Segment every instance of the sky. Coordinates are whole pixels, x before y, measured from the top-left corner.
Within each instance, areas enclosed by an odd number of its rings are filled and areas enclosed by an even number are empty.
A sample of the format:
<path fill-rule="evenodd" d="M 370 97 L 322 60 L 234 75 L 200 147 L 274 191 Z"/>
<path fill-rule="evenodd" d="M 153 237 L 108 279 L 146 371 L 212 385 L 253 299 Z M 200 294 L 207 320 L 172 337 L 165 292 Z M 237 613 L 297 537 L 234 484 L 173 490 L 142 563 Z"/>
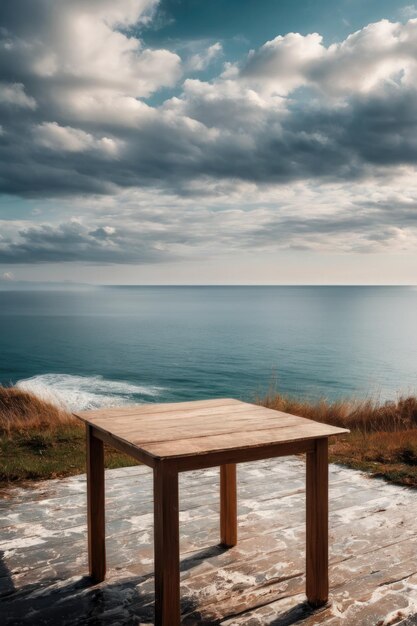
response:
<path fill-rule="evenodd" d="M 417 5 L 390 0 L 120 0 L 2 0 L 0 7 L 0 283 L 11 284 L 17 281 L 64 281 L 119 284 L 416 284 L 417 270 Z"/>

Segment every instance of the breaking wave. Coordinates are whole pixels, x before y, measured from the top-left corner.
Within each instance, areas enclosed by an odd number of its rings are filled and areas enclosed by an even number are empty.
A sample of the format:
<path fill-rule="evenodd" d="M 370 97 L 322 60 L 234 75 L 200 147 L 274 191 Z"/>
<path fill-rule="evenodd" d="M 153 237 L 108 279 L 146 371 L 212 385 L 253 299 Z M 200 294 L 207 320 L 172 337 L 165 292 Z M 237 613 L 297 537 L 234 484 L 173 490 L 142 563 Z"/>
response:
<path fill-rule="evenodd" d="M 65 374 L 51 374 L 36 375 L 30 378 L 20 380 L 15 384 L 19 389 L 29 392 L 44 400 L 64 409 L 72 411 L 114 406 L 133 403 L 148 402 L 159 395 L 163 391 L 162 387 L 134 384 L 124 381 L 107 380 L 100 376 L 81 376 Z"/>

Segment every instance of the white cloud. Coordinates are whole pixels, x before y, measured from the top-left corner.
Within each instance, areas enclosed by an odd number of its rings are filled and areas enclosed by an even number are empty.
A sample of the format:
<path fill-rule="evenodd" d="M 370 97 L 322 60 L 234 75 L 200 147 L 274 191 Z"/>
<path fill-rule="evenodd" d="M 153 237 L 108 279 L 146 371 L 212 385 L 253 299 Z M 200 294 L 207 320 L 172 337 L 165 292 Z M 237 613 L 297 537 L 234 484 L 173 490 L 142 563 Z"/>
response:
<path fill-rule="evenodd" d="M 414 5 L 406 5 L 399 10 L 399 15 L 403 18 L 408 20 L 409 19 L 417 17 L 417 7 Z"/>
<path fill-rule="evenodd" d="M 110 155 L 117 155 L 119 142 L 107 137 L 97 138 L 88 133 L 76 128 L 59 126 L 56 122 L 44 122 L 34 128 L 33 132 L 35 140 L 38 145 L 54 151 L 75 152 L 83 152 L 87 150 L 98 150 Z"/>
<path fill-rule="evenodd" d="M 240 74 L 241 78 L 258 89 L 267 89 L 280 95 L 286 95 L 294 89 L 307 82 L 306 77 L 311 66 L 316 61 L 322 59 L 325 54 L 325 49 L 322 43 L 323 39 L 319 34 L 315 33 L 304 36 L 297 33 L 290 33 L 284 36 L 279 36 L 272 40 L 267 42 L 260 48 L 249 53 L 248 58 L 241 70 Z"/>
<path fill-rule="evenodd" d="M 148 21 L 156 4 L 155 0 L 82 0 L 47 0 L 35 6 L 38 13 L 36 22 L 33 28 L 21 16 L 25 10 L 21 0 L 15 0 L 8 13 L 10 23 L 0 38 L 0 51 L 6 65 L 14 67 L 14 74 L 21 77 L 24 84 L 29 76 L 37 97 L 49 106 L 59 110 L 62 115 L 76 119 L 80 105 L 88 119 L 93 120 L 96 114 L 102 117 L 107 115 L 110 123 L 113 117 L 109 102 L 117 104 L 113 111 L 117 118 L 119 107 L 127 116 L 129 109 L 134 113 L 133 99 L 148 96 L 161 87 L 174 85 L 181 75 L 181 62 L 178 55 L 167 50 L 145 48 L 140 39 L 119 29 L 132 27 L 142 21 Z M 14 89 L 20 89 L 20 105 L 33 106 L 33 99 L 24 99 L 23 84 Z"/>
<path fill-rule="evenodd" d="M 216 42 L 203 51 L 195 54 L 191 56 L 187 64 L 187 69 L 194 71 L 201 71 L 206 69 L 213 61 L 221 56 L 223 50 L 222 46 L 220 42 Z"/>
<path fill-rule="evenodd" d="M 417 70 L 417 20 L 411 20 L 405 25 L 382 20 L 351 34 L 342 42 L 325 47 L 322 36 L 316 33 L 304 36 L 297 33 L 290 33 L 284 36 L 279 36 L 250 53 L 239 74 L 241 79 L 258 90 L 285 95 L 301 86 L 313 87 L 327 96 L 349 96 L 355 93 L 368 93 L 382 82 L 395 81 L 399 84 L 410 79 L 414 80 Z"/>
<path fill-rule="evenodd" d="M 85 15 L 92 19 L 99 19 L 111 27 L 126 26 L 134 25 L 140 23 L 148 23 L 155 9 L 158 4 L 159 0 L 118 0 L 118 3 L 113 0 L 72 0 L 72 7 L 78 15 Z"/>
<path fill-rule="evenodd" d="M 295 184 L 265 187 L 249 183 L 214 183 L 208 179 L 195 190 L 200 194 L 183 197 L 149 191 L 127 190 L 113 197 L 78 200 L 79 215 L 70 220 L 63 218 L 59 221 L 36 224 L 8 221 L 0 225 L 4 237 L 0 244 L 0 263 L 36 263 L 69 262 L 136 264 L 158 263 L 176 259 L 203 258 L 212 259 L 219 255 L 229 256 L 269 254 L 287 250 L 307 250 L 324 253 L 335 251 L 339 253 L 363 252 L 384 253 L 414 252 L 417 241 L 416 216 L 417 206 L 417 183 L 412 171 L 397 172 L 397 181 L 365 181 L 352 187 L 349 183 L 321 184 L 300 182 Z"/>
<path fill-rule="evenodd" d="M 0 83 L 0 104 L 3 104 L 12 106 L 33 109 L 37 108 L 35 99 L 25 93 L 24 85 L 20 83 Z"/>
<path fill-rule="evenodd" d="M 1 279 L 8 282 L 13 281 L 15 278 L 14 274 L 11 272 L 5 272 L 1 275 Z"/>

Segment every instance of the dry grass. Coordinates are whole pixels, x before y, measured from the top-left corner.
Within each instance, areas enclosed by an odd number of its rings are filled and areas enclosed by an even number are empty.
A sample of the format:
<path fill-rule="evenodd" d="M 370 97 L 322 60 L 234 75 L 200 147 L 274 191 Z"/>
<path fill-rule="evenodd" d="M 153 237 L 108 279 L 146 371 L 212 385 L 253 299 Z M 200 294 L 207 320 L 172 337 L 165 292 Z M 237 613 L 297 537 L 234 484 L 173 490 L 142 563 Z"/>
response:
<path fill-rule="evenodd" d="M 53 431 L 64 426 L 74 425 L 82 425 L 71 414 L 45 401 L 38 399 L 36 396 L 13 387 L 0 387 L 0 434 L 5 434 L 9 436 L 31 430 L 42 430 Z"/>
<path fill-rule="evenodd" d="M 382 403 L 375 400 L 345 400 L 330 402 L 324 399 L 316 402 L 302 401 L 275 393 L 271 393 L 259 402 L 267 407 L 301 416 L 318 421 L 350 429 L 349 435 L 331 439 L 330 450 L 330 457 L 332 461 L 341 463 L 350 467 L 367 471 L 376 476 L 382 477 L 396 483 L 417 487 L 417 396 L 401 397 L 397 400 Z"/>
<path fill-rule="evenodd" d="M 314 402 L 306 402 L 276 393 L 272 393 L 260 401 L 262 405 L 277 410 L 299 415 L 307 418 L 360 432 L 364 434 L 380 432 L 397 432 L 417 428 L 417 397 L 412 396 L 406 397 L 401 397 L 396 401 L 390 401 L 383 403 L 371 399 L 359 400 L 343 400 L 331 402 L 325 399 Z"/>
<path fill-rule="evenodd" d="M 351 429 L 351 434 L 330 440 L 330 460 L 358 469 L 362 469 L 396 483 L 417 487 L 417 396 L 400 398 L 395 402 L 382 403 L 372 400 L 331 402 L 324 400 L 313 402 L 301 401 L 275 392 L 257 401 L 266 407 Z M 68 413 L 19 389 L 0 387 L 0 484 L 25 480 L 70 475 L 85 471 L 85 439 L 83 425 Z M 106 453 L 106 467 L 119 467 L 136 463 L 129 457 L 109 449 Z"/>

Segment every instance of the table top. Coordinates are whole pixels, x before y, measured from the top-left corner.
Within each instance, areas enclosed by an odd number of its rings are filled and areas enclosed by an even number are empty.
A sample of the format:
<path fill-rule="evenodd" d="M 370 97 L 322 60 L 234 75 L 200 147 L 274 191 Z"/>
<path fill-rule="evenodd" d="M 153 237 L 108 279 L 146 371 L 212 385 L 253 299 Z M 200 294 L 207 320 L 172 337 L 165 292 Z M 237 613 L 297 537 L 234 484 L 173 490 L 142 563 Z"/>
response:
<path fill-rule="evenodd" d="M 234 399 L 215 399 L 187 402 L 126 406 L 78 412 L 74 415 L 92 426 L 101 434 L 108 434 L 112 440 L 129 445 L 128 451 L 136 450 L 141 453 L 140 460 L 196 456 L 293 442 L 311 440 L 349 432 L 347 430 Z"/>

